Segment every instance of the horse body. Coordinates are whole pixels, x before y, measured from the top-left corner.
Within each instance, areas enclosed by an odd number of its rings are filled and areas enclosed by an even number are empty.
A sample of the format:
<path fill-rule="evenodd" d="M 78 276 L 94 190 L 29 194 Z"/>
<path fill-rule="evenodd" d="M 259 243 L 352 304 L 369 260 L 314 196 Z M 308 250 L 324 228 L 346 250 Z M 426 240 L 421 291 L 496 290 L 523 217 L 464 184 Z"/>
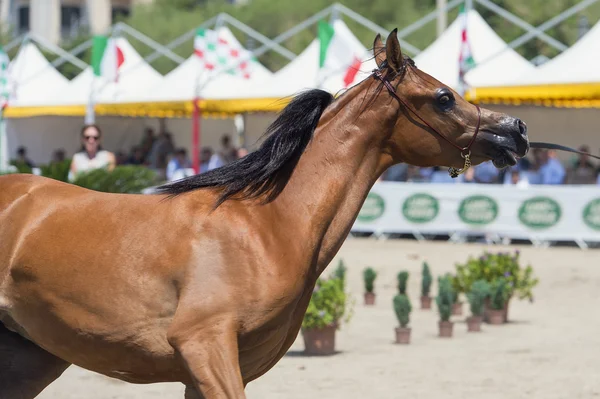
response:
<path fill-rule="evenodd" d="M 11 399 L 31 399 L 72 363 L 126 381 L 142 383 L 179 381 L 187 385 L 186 397 L 199 394 L 206 399 L 244 398 L 244 386 L 272 368 L 284 355 L 297 336 L 316 281 L 342 245 L 373 183 L 390 166 L 401 161 L 421 166 L 445 165 L 460 168 L 464 163 L 461 154 L 419 124 L 375 79 L 361 83 L 333 102 L 330 94 L 317 90 L 295 98 L 273 125 L 274 130 L 260 149 L 227 166 L 169 185 L 163 194 L 149 196 L 102 194 L 35 176 L 9 176 L 0 178 L 0 317 L 5 326 L 31 341 L 7 334 L 0 324 L 0 355 L 0 392 L 12 392 Z M 434 90 L 442 84 L 431 80 L 434 89 L 407 83 L 403 92 L 420 112 L 428 114 L 431 126 L 443 126 L 454 135 L 442 138 L 450 143 L 467 143 L 468 157 L 475 164 L 491 158 L 500 163 L 527 152 L 528 142 L 521 121 L 473 107 L 447 90 Z M 396 90 L 388 81 L 399 81 L 409 71 L 413 81 L 426 80 L 428 75 L 406 66 L 394 30 L 384 51 L 378 35 L 375 45 L 377 62 L 391 78 L 379 75 L 389 91 Z M 475 140 L 481 122 L 482 134 Z M 27 354 L 28 362 L 17 362 Z"/>
<path fill-rule="evenodd" d="M 251 375 L 260 371 L 274 359 L 264 357 L 265 352 L 277 357 L 287 337 L 296 306 L 305 291 L 303 280 L 290 278 L 290 264 L 286 262 L 271 264 L 268 259 L 274 257 L 272 248 L 283 247 L 273 235 L 263 238 L 241 226 L 253 226 L 244 217 L 232 218 L 226 206 L 216 214 L 207 217 L 206 206 L 195 197 L 181 198 L 169 203 L 162 203 L 159 196 L 114 196 L 93 192 L 40 177 L 13 175 L 0 178 L 5 194 L 0 197 L 0 236 L 14 238 L 0 247 L 0 288 L 3 318 L 5 324 L 55 355 L 69 362 L 100 373 L 131 382 L 189 381 L 189 377 L 168 341 L 167 334 L 178 306 L 181 292 L 194 291 L 193 306 L 205 310 L 224 296 L 238 315 L 240 338 L 248 348 L 240 353 L 241 368 Z M 262 259 L 262 264 L 225 259 L 232 248 L 246 249 L 249 259 Z M 233 291 L 222 287 L 230 280 L 242 278 L 249 283 Z M 279 293 L 272 299 L 263 288 L 279 287 Z M 215 270 L 220 264 L 232 266 Z M 127 356 L 123 356 L 123 346 L 127 346 Z M 254 212 L 253 218 L 266 218 Z M 220 255 L 210 249 L 218 247 Z M 56 248 L 61 242 L 70 244 Z M 229 215 L 222 220 L 219 215 Z"/>

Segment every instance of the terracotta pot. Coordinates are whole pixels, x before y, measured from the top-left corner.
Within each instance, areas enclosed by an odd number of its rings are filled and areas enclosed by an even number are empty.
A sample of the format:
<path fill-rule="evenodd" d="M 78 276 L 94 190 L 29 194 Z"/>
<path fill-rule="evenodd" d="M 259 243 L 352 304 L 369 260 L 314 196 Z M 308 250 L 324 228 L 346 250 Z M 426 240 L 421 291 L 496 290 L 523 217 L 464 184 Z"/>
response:
<path fill-rule="evenodd" d="M 480 332 L 481 330 L 481 325 L 483 318 L 482 316 L 471 316 L 466 319 L 467 322 L 468 332 Z"/>
<path fill-rule="evenodd" d="M 432 299 L 430 296 L 421 296 L 421 309 L 431 309 L 431 305 Z"/>
<path fill-rule="evenodd" d="M 328 326 L 321 329 L 302 329 L 302 333 L 304 341 L 305 347 L 304 353 L 307 355 L 331 355 L 335 353 L 335 340 L 336 326 Z"/>
<path fill-rule="evenodd" d="M 459 316 L 461 316 L 463 313 L 462 309 L 463 307 L 463 303 L 461 302 L 456 302 L 458 303 L 454 303 L 452 307 L 452 315 Z"/>
<path fill-rule="evenodd" d="M 375 304 L 375 293 L 371 293 L 367 292 L 365 293 L 364 294 L 364 299 L 365 305 L 369 305 L 370 306 Z"/>
<path fill-rule="evenodd" d="M 504 323 L 507 323 L 508 321 L 508 313 L 510 298 L 506 301 L 506 302 L 504 306 L 503 313 L 504 311 Z"/>
<path fill-rule="evenodd" d="M 397 327 L 396 329 L 395 327 L 396 337 L 396 343 L 399 344 L 409 344 L 410 342 L 411 332 L 411 328 L 409 328 Z"/>
<path fill-rule="evenodd" d="M 448 338 L 453 336 L 453 325 L 454 323 L 450 321 L 440 321 L 438 322 L 439 330 L 439 336 L 442 337 L 446 337 Z"/>
<path fill-rule="evenodd" d="M 499 325 L 504 324 L 504 317 L 505 313 L 503 309 L 498 310 L 494 309 L 489 309 L 488 311 L 489 323 L 493 325 Z"/>

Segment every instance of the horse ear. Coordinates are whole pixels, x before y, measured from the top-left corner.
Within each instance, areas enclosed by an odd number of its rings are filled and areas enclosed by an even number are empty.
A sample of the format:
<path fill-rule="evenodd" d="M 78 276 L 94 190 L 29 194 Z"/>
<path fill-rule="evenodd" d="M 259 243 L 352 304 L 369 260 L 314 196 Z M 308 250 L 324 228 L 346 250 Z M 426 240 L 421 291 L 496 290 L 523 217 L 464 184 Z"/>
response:
<path fill-rule="evenodd" d="M 381 35 L 378 33 L 375 38 L 373 46 L 373 51 L 376 63 L 378 67 L 382 67 L 381 66 L 386 59 L 386 50 L 381 38 Z"/>
<path fill-rule="evenodd" d="M 397 27 L 389 35 L 386 41 L 386 54 L 388 65 L 396 72 L 402 69 L 403 63 L 403 57 L 401 49 L 397 35 Z"/>

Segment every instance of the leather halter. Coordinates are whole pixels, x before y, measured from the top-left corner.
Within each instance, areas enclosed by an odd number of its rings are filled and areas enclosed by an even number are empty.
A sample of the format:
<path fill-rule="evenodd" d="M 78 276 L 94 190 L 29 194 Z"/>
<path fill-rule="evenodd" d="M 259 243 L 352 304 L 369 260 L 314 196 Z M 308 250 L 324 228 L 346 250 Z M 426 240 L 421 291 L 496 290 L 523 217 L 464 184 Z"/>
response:
<path fill-rule="evenodd" d="M 452 178 L 456 178 L 461 174 L 467 171 L 471 166 L 471 161 L 470 159 L 471 153 L 470 149 L 474 142 L 479 132 L 481 117 L 481 112 L 479 106 L 475 104 L 478 114 L 478 119 L 474 135 L 465 147 L 460 146 L 443 135 L 436 129 L 418 115 L 416 111 L 411 108 L 407 103 L 398 96 L 395 89 L 390 82 L 385 76 L 383 76 L 380 69 L 373 69 L 373 76 L 384 84 L 390 94 L 400 102 L 403 106 L 409 110 L 430 129 L 447 142 L 459 150 L 462 158 L 465 160 L 464 165 L 462 169 L 452 168 L 454 167 L 449 168 L 449 173 Z"/>

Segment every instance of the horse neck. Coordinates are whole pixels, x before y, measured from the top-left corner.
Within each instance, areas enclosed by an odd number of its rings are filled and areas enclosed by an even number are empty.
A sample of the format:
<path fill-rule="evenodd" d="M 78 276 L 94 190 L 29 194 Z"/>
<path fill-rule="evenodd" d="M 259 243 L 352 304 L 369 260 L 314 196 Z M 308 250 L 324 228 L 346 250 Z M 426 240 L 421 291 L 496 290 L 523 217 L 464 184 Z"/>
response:
<path fill-rule="evenodd" d="M 294 226 L 294 237 L 301 240 L 311 251 L 316 263 L 311 265 L 315 276 L 320 275 L 333 258 L 343 243 L 369 191 L 379 176 L 393 163 L 391 157 L 384 153 L 384 144 L 393 127 L 393 120 L 385 115 L 390 109 L 378 109 L 374 106 L 360 114 L 371 97 L 358 86 L 336 101 L 323 114 L 311 142 L 300 159 L 286 187 L 273 204 L 279 208 L 288 226 Z"/>

